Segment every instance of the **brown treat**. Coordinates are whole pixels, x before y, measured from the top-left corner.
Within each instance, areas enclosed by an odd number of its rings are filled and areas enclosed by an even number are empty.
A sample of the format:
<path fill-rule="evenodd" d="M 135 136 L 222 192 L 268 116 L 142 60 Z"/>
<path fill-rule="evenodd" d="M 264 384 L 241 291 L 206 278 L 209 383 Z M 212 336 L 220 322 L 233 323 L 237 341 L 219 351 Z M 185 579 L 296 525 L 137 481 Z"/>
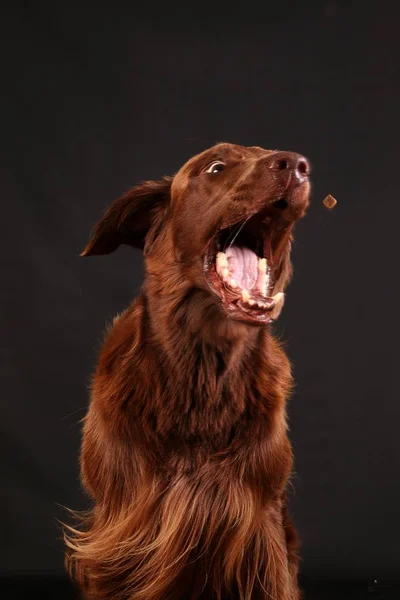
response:
<path fill-rule="evenodd" d="M 333 196 L 329 194 L 324 198 L 323 203 L 328 209 L 333 209 L 337 203 L 337 201 Z"/>

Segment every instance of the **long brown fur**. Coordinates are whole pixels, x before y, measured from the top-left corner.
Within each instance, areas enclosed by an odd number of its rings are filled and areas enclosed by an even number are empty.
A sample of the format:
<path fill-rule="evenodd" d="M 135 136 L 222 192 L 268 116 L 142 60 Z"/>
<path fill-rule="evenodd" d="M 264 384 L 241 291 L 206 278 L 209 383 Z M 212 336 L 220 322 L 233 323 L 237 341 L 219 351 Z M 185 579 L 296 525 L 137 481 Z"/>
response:
<path fill-rule="evenodd" d="M 269 325 L 251 325 L 228 317 L 205 281 L 202 259 L 207 242 L 228 219 L 239 220 L 288 186 L 264 167 L 275 153 L 260 149 L 221 144 L 191 159 L 174 177 L 140 185 L 112 204 L 98 225 L 83 255 L 110 253 L 123 243 L 145 249 L 146 279 L 139 296 L 125 312 L 116 318 L 107 332 L 92 383 L 91 403 L 84 424 L 81 460 L 82 483 L 94 501 L 92 510 L 82 517 L 81 526 L 67 528 L 68 566 L 89 600 L 299 600 L 297 538 L 287 509 L 286 490 L 292 467 L 292 451 L 287 436 L 285 404 L 292 386 L 290 365 L 280 344 L 273 338 Z M 291 276 L 290 245 L 294 220 L 303 215 L 308 201 L 308 186 L 302 201 L 295 195 L 277 242 L 274 293 L 284 290 Z M 202 168 L 218 155 L 228 165 L 221 177 L 202 177 Z"/>

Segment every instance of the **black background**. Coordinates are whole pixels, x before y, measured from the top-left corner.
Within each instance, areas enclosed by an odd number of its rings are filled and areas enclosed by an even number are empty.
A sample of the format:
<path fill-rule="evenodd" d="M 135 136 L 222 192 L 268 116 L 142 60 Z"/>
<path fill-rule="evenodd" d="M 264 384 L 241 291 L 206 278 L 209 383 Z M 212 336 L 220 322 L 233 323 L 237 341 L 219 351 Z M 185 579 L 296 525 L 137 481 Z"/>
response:
<path fill-rule="evenodd" d="M 1 240 L 2 245 L 1 424 L 2 483 L 6 492 L 4 516 L 5 536 L 0 573 L 13 588 L 27 577 L 44 578 L 41 597 L 64 598 L 49 582 L 63 576 L 63 549 L 58 519 L 68 520 L 62 505 L 81 510 L 88 502 L 79 487 L 78 464 L 80 424 L 88 403 L 87 387 L 105 322 L 128 304 L 141 285 L 143 270 L 141 252 L 125 248 L 108 257 L 83 259 L 78 256 L 103 209 L 125 189 L 142 180 L 174 173 L 190 156 L 220 140 L 303 152 L 313 163 L 313 204 L 307 217 L 298 225 L 293 257 L 296 272 L 276 334 L 284 338 L 298 384 L 289 406 L 291 436 L 297 461 L 292 498 L 293 515 L 302 539 L 302 576 L 307 582 L 327 581 L 319 598 L 344 596 L 330 582 L 365 581 L 351 597 L 389 597 L 389 589 L 379 581 L 400 579 L 400 466 L 398 374 L 399 313 L 397 232 L 399 217 L 399 95 L 400 31 L 395 2 L 315 2 L 308 4 L 286 1 L 275 3 L 169 5 L 142 7 L 127 4 L 15 3 L 7 8 L 1 25 L 2 85 L 2 117 Z M 338 198 L 337 208 L 328 212 L 321 203 L 327 192 Z"/>

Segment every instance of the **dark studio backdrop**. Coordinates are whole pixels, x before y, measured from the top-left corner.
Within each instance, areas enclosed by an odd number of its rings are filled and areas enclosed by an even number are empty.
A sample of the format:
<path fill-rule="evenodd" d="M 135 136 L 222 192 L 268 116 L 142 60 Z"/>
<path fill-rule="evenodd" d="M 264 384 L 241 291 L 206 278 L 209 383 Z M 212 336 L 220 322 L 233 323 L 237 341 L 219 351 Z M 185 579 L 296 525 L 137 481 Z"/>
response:
<path fill-rule="evenodd" d="M 296 457 L 291 509 L 302 540 L 302 576 L 311 593 L 318 588 L 317 598 L 344 597 L 344 590 L 355 589 L 352 598 L 396 598 L 392 582 L 400 578 L 400 520 L 399 361 L 398 224 L 400 216 L 399 179 L 399 26 L 394 2 L 324 2 L 308 4 L 287 1 L 259 6 L 204 4 L 184 9 L 165 5 L 145 10 L 111 3 L 106 8 L 88 4 L 15 2 L 2 10 L 2 167 L 1 188 L 2 296 L 1 475 L 4 503 L 1 512 L 4 532 L 0 568 L 6 598 L 17 597 L 22 582 L 45 598 L 73 598 L 57 581 L 63 578 L 63 548 L 58 520 L 68 518 L 62 506 L 82 510 L 88 503 L 79 486 L 78 463 L 80 427 L 88 402 L 87 388 L 105 323 L 131 301 L 142 283 L 143 271 L 141 252 L 125 248 L 105 258 L 79 258 L 94 223 L 112 200 L 138 181 L 174 173 L 190 156 L 219 141 L 300 151 L 310 158 L 314 169 L 312 206 L 307 217 L 297 227 L 293 258 L 296 271 L 276 333 L 283 338 L 294 367 L 296 390 L 289 404 L 290 434 Z M 331 213 L 321 203 L 328 192 L 339 200 Z"/>

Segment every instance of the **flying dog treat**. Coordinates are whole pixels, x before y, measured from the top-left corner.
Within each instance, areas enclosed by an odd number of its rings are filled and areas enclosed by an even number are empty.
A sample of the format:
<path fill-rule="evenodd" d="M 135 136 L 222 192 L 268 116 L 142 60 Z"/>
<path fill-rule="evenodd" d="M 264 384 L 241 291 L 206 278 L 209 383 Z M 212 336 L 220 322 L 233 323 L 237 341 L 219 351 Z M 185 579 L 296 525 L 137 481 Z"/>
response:
<path fill-rule="evenodd" d="M 333 196 L 329 194 L 324 198 L 323 203 L 328 209 L 333 209 L 337 203 L 337 201 Z"/>

